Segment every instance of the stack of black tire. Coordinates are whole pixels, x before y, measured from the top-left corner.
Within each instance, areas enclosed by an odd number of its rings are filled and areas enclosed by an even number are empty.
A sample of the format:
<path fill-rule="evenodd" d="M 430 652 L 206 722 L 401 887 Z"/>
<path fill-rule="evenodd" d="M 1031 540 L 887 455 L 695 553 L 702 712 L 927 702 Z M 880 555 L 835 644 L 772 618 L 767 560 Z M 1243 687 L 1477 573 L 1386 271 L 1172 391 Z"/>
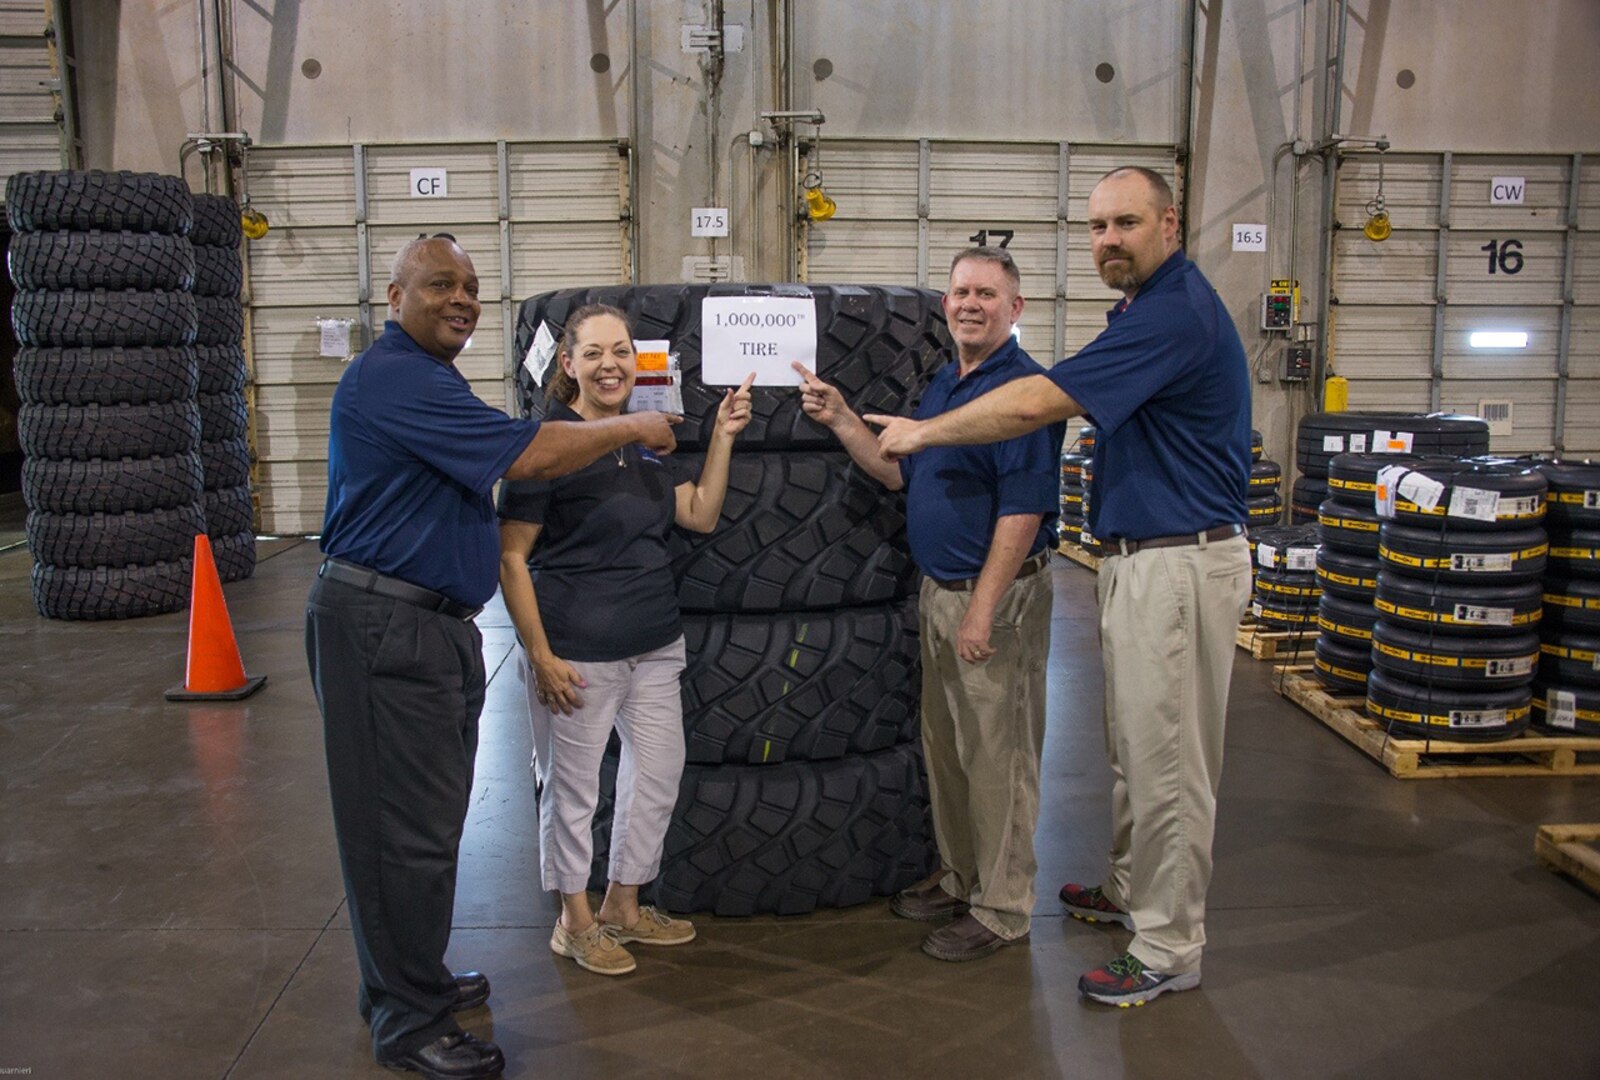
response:
<path fill-rule="evenodd" d="M 1253 430 L 1251 447 L 1252 465 L 1248 486 L 1248 522 L 1251 529 L 1278 525 L 1282 518 L 1283 504 L 1281 485 L 1282 481 L 1282 470 L 1280 465 L 1264 457 L 1264 448 L 1261 432 Z"/>
<path fill-rule="evenodd" d="M 1086 521 L 1087 495 L 1084 472 L 1091 459 L 1081 452 L 1071 451 L 1062 454 L 1060 460 L 1060 517 L 1058 527 L 1058 538 L 1063 542 L 1078 544 Z"/>
<path fill-rule="evenodd" d="M 1321 412 L 1306 414 L 1298 424 L 1296 461 L 1298 476 L 1290 493 L 1291 524 L 1317 521 L 1317 509 L 1328 496 L 1327 469 L 1333 457 L 1342 453 L 1405 453 L 1434 456 L 1467 457 L 1489 453 L 1488 422 L 1476 417 L 1455 415 L 1379 412 Z"/>
<path fill-rule="evenodd" d="M 1076 535 L 1068 538 L 1077 543 L 1085 552 L 1097 556 L 1103 554 L 1103 546 L 1093 534 L 1089 524 L 1092 483 L 1094 474 L 1093 459 L 1097 437 L 1096 428 L 1091 425 L 1084 425 L 1079 428 L 1076 442 L 1077 452 L 1083 459 L 1081 466 L 1081 517 Z"/>
<path fill-rule="evenodd" d="M 1372 657 L 1374 666 L 1367 683 L 1367 712 L 1395 735 L 1463 741 L 1488 741 L 1512 737 L 1528 727 L 1534 675 L 1540 653 L 1537 633 L 1548 544 L 1544 528 L 1546 480 L 1529 464 L 1492 459 L 1421 458 L 1380 471 L 1376 478 L 1380 528 Z"/>
<path fill-rule="evenodd" d="M 795 389 L 755 387 L 752 424 L 737 439 L 721 521 L 709 536 L 679 533 L 672 542 L 688 651 L 683 691 L 688 761 L 651 900 L 668 910 L 788 914 L 849 905 L 900 890 L 937 866 L 919 744 L 920 659 L 915 594 L 919 580 L 905 544 L 904 500 L 857 471 L 830 432 L 803 415 Z M 818 331 L 817 369 L 858 412 L 909 413 L 929 379 L 952 355 L 936 293 L 908 287 L 698 286 L 589 287 L 544 294 L 523 302 L 517 328 L 518 350 L 525 353 L 542 323 L 558 340 L 568 317 L 585 303 L 606 303 L 627 311 L 638 339 L 668 339 L 681 360 L 685 421 L 677 430 L 679 456 L 697 464 L 712 431 L 722 390 L 700 382 L 700 311 L 706 296 L 788 295 L 815 299 Z M 595 818 L 594 887 L 605 882 L 615 749 L 602 770 L 602 805 Z M 518 384 L 524 414 L 544 415 L 543 391 L 523 370 Z"/>
<path fill-rule="evenodd" d="M 205 478 L 204 504 L 207 526 L 219 575 L 224 582 L 250 577 L 256 564 L 254 513 L 249 484 L 248 416 L 245 392 L 247 370 L 243 348 L 241 221 L 237 203 L 224 196 L 194 195 L 194 226 L 189 235 L 195 262 L 194 292 L 197 315 L 198 402 L 201 419 L 201 454 Z"/>
<path fill-rule="evenodd" d="M 135 173 L 44 172 L 14 174 L 5 193 L 11 226 L 10 273 L 18 289 L 11 314 L 21 348 L 14 367 L 20 396 L 19 432 L 25 457 L 23 477 L 34 602 L 41 616 L 68 619 L 106 619 L 145 616 L 180 610 L 188 600 L 194 538 L 205 531 L 195 353 L 194 260 L 187 238 L 195 212 L 188 189 L 180 178 Z"/>
<path fill-rule="evenodd" d="M 1254 571 L 1254 591 L 1250 610 L 1260 624 L 1273 629 L 1307 632 L 1314 631 L 1320 590 L 1315 574 L 1317 540 L 1315 526 L 1251 526 L 1249 535 Z"/>
<path fill-rule="evenodd" d="M 1378 551 L 1381 522 L 1375 507 L 1376 476 L 1386 466 L 1411 464 L 1419 460 L 1413 455 L 1344 453 L 1333 457 L 1327 467 L 1328 496 L 1318 507 L 1318 533 L 1317 580 L 1323 591 L 1317 615 L 1318 638 L 1313 663 L 1318 678 L 1332 690 L 1365 695 L 1368 677 L 1372 669 L 1372 629 L 1378 615 L 1374 603 L 1379 567 Z"/>
<path fill-rule="evenodd" d="M 1534 683 L 1532 722 L 1552 732 L 1600 735 L 1600 463 L 1551 461 L 1537 465 L 1548 483 L 1546 527 L 1551 541 L 1544 582 L 1539 671 Z"/>

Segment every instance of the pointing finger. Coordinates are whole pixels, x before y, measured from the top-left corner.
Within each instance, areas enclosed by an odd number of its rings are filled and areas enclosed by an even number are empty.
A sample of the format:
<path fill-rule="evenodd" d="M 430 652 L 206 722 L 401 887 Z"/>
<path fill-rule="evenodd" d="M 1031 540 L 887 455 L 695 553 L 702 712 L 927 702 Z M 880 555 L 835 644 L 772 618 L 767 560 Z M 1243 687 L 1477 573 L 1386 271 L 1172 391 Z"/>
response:
<path fill-rule="evenodd" d="M 740 393 L 747 393 L 751 390 L 757 375 L 756 371 L 751 371 L 741 384 L 738 389 Z"/>

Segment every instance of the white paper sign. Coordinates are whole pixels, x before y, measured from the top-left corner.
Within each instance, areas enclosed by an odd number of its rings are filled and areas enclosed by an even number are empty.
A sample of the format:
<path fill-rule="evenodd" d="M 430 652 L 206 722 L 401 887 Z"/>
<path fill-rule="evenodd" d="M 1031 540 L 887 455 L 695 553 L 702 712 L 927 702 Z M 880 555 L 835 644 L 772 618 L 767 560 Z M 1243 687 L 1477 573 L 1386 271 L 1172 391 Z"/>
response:
<path fill-rule="evenodd" d="M 1232 250 L 1262 252 L 1266 251 L 1266 228 L 1265 224 L 1237 223 L 1232 226 Z"/>
<path fill-rule="evenodd" d="M 1496 176 L 1491 179 L 1491 205 L 1523 205 L 1526 191 L 1526 177 Z"/>
<path fill-rule="evenodd" d="M 737 386 L 753 370 L 756 374 L 756 386 L 799 386 L 800 379 L 790 366 L 795 361 L 815 373 L 817 334 L 815 301 L 808 297 L 740 296 L 707 297 L 702 302 L 702 381 L 709 386 Z"/>
<path fill-rule="evenodd" d="M 1499 505 L 1499 492 L 1462 486 L 1458 486 L 1452 489 L 1447 516 L 1487 522 L 1493 522 L 1497 520 Z"/>
<path fill-rule="evenodd" d="M 447 170 L 442 168 L 412 168 L 409 174 L 410 192 L 412 198 L 444 198 L 448 196 Z"/>
<path fill-rule="evenodd" d="M 1349 436 L 1349 450 L 1353 453 L 1362 453 L 1366 452 L 1368 445 L 1368 438 L 1366 433 L 1354 433 Z"/>
<path fill-rule="evenodd" d="M 692 208 L 691 213 L 691 237 L 727 237 L 729 233 L 729 217 L 727 208 Z"/>
<path fill-rule="evenodd" d="M 1380 448 L 1383 452 L 1396 453 L 1411 453 L 1414 445 L 1414 433 L 1401 431 L 1396 431 L 1390 434 L 1384 445 Z"/>
<path fill-rule="evenodd" d="M 351 322 L 343 319 L 323 319 L 318 321 L 319 329 L 319 357 L 343 359 L 351 355 L 350 342 Z"/>
<path fill-rule="evenodd" d="M 1396 492 L 1425 512 L 1430 512 L 1437 507 L 1445 489 L 1444 485 L 1420 472 L 1408 472 L 1396 483 Z"/>
<path fill-rule="evenodd" d="M 547 322 L 542 320 L 522 364 L 537 385 L 543 385 L 546 373 L 557 351 L 557 342 Z"/>
<path fill-rule="evenodd" d="M 1344 452 L 1344 439 L 1340 436 L 1324 436 L 1323 441 L 1323 451 L 1329 453 L 1338 454 Z"/>

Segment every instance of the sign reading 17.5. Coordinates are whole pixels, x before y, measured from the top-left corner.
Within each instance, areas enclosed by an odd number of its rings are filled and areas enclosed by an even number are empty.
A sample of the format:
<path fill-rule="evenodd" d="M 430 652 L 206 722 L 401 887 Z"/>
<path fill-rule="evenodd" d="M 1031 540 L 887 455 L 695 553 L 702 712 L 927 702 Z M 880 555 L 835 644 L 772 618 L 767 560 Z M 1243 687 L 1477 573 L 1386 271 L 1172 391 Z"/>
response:
<path fill-rule="evenodd" d="M 1514 275 L 1520 272 L 1524 266 L 1523 243 L 1518 239 L 1508 239 L 1501 241 L 1491 239 L 1478 250 L 1488 252 L 1488 272 L 1491 276 L 1499 273 Z"/>

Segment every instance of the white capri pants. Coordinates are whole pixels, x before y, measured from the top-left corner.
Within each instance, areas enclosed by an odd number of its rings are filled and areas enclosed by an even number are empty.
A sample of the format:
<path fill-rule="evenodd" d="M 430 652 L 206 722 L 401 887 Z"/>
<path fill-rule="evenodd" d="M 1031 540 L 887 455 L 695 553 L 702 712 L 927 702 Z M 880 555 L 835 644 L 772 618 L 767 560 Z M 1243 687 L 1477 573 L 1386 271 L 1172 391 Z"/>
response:
<path fill-rule="evenodd" d="M 681 638 L 657 650 L 617 662 L 569 662 L 588 685 L 579 691 L 584 705 L 571 715 L 553 713 L 536 699 L 537 684 L 525 651 L 519 648 L 521 672 L 527 688 L 534 748 L 534 767 L 543 788 L 539 803 L 542 888 L 572 895 L 587 889 L 593 854 L 591 824 L 598 803 L 600 766 L 611 730 L 616 728 L 622 744 L 610 845 L 609 881 L 636 886 L 653 880 L 659 872 L 665 837 L 686 758 L 679 679 L 685 667 L 685 639 Z"/>

